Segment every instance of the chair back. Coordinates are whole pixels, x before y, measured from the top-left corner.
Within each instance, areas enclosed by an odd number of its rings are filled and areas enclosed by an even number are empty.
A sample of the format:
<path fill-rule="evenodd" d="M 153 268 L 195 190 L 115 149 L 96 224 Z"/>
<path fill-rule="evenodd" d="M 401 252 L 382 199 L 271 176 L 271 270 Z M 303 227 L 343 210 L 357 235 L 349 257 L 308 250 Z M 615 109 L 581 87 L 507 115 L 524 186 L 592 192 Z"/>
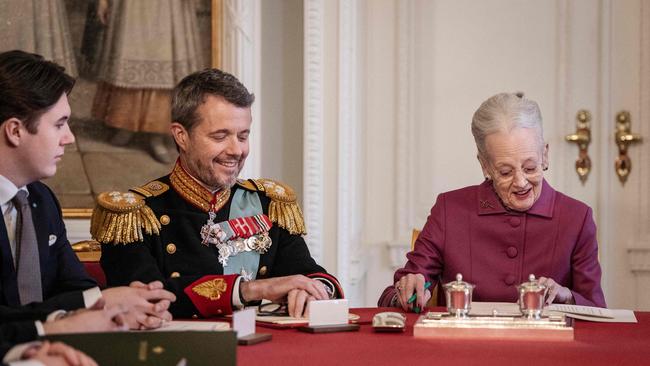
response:
<path fill-rule="evenodd" d="M 100 264 L 101 252 L 101 247 L 100 243 L 94 240 L 83 240 L 72 245 L 73 250 L 79 259 L 83 264 L 86 271 L 98 284 L 101 289 L 106 288 L 106 277 Z"/>

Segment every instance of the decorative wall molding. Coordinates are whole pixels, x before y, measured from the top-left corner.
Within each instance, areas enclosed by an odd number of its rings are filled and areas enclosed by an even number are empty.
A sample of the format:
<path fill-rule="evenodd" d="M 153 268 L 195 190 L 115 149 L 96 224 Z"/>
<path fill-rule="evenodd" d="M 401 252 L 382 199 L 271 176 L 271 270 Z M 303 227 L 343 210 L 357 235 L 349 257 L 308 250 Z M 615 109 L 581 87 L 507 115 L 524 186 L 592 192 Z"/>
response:
<path fill-rule="evenodd" d="M 629 270 L 637 274 L 640 272 L 645 272 L 646 275 L 650 274 L 650 235 L 646 243 L 646 247 L 629 248 L 628 252 Z"/>
<path fill-rule="evenodd" d="M 324 189 L 324 73 L 324 0 L 306 0 L 304 10 L 305 14 L 304 25 L 304 53 L 304 159 L 303 182 L 305 221 L 309 235 L 305 238 L 313 258 L 318 262 L 322 262 L 323 256 L 323 241 L 324 209 L 322 196 Z"/>
<path fill-rule="evenodd" d="M 411 250 L 410 245 L 405 244 L 401 241 L 389 242 L 386 246 L 388 253 L 388 259 L 390 267 L 394 271 L 405 266 L 406 260 L 406 254 Z"/>
<path fill-rule="evenodd" d="M 415 132 L 415 124 L 413 120 L 413 94 L 414 48 L 413 44 L 415 40 L 414 21 L 414 1 L 398 1 L 396 5 L 397 9 L 397 82 L 396 121 L 396 132 L 397 136 L 396 143 L 397 154 L 396 158 L 395 177 L 397 216 L 396 225 L 394 229 L 394 236 L 398 238 L 402 237 L 406 238 L 415 224 L 415 215 L 416 209 L 414 201 L 414 175 L 417 164 L 417 148 Z"/>
<path fill-rule="evenodd" d="M 353 287 L 361 285 L 366 269 L 361 256 L 361 236 L 363 204 L 357 197 L 364 197 L 361 190 L 362 184 L 361 170 L 363 157 L 361 149 L 363 142 L 361 137 L 362 121 L 359 113 L 362 109 L 361 93 L 357 81 L 357 75 L 364 72 L 358 68 L 358 2 L 354 0 L 339 0 L 338 23 L 338 162 L 337 233 L 337 257 L 338 269 L 337 274 L 347 293 L 354 295 Z"/>
<path fill-rule="evenodd" d="M 253 120 L 250 137 L 250 151 L 245 165 L 239 176 L 244 177 L 259 177 L 261 173 L 261 149 L 262 151 L 260 104 L 262 103 L 261 95 L 261 16 L 259 0 L 223 0 L 222 19 L 223 23 L 222 34 L 222 69 L 233 74 L 252 92 L 257 96 L 252 108 Z"/>
<path fill-rule="evenodd" d="M 639 220 L 640 223 L 646 223 L 650 222 L 650 194 L 646 193 L 650 191 L 650 157 L 648 145 L 650 141 L 650 3 L 641 0 L 640 5 L 641 19 L 640 56 L 641 58 L 640 63 L 641 67 L 640 74 L 640 106 L 639 123 L 635 123 L 640 133 L 645 139 L 643 144 L 638 144 L 634 147 L 641 150 L 639 157 L 639 162 L 636 166 L 638 173 L 641 177 L 638 197 L 643 199 L 640 205 Z M 650 225 L 641 225 L 645 231 L 645 235 L 650 239 Z"/>
<path fill-rule="evenodd" d="M 557 87 L 555 94 L 555 105 L 556 105 L 554 121 L 573 121 L 574 119 L 567 107 L 568 101 L 568 92 L 570 89 L 569 83 L 570 79 L 569 74 L 568 43 L 570 39 L 570 9 L 567 0 L 556 0 L 557 31 L 556 46 L 556 63 L 557 65 L 555 78 Z M 569 181 L 576 178 L 573 166 L 572 164 L 566 164 L 560 174 L 554 175 L 554 180 L 558 187 L 562 187 L 565 192 L 570 191 L 569 186 Z M 570 156 L 568 151 L 574 147 L 566 143 L 562 143 L 552 147 L 558 151 L 558 156 Z"/>

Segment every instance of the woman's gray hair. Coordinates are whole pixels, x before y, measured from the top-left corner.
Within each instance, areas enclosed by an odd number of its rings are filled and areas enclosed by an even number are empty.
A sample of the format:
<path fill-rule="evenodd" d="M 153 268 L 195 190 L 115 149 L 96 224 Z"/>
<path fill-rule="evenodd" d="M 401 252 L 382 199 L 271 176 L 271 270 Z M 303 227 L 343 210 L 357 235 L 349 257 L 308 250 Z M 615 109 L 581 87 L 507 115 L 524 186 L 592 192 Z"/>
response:
<path fill-rule="evenodd" d="M 473 115 L 471 128 L 478 150 L 479 157 L 484 158 L 488 157 L 485 145 L 485 140 L 488 135 L 499 132 L 508 132 L 516 128 L 528 128 L 535 129 L 538 133 L 540 144 L 540 148 L 544 146 L 542 119 L 541 113 L 538 105 L 535 101 L 528 99 L 520 92 L 516 93 L 502 93 L 494 95 L 482 103 Z"/>

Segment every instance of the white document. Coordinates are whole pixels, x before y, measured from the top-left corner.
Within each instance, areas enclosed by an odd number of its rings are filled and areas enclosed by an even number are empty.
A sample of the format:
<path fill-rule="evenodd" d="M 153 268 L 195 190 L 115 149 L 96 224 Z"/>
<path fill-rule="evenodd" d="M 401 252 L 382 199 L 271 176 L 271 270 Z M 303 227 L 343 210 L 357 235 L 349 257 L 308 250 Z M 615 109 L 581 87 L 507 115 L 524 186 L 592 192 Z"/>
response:
<path fill-rule="evenodd" d="M 154 329 L 151 331 L 226 331 L 230 330 L 230 324 L 225 322 L 205 321 L 180 321 L 174 320 L 169 322 L 165 322 L 160 328 Z"/>
<path fill-rule="evenodd" d="M 553 304 L 545 308 L 545 312 L 552 313 L 562 313 L 569 317 L 583 320 L 599 322 L 610 322 L 633 323 L 638 323 L 633 311 L 624 309 L 609 309 L 594 307 L 575 305 Z"/>
<path fill-rule="evenodd" d="M 556 314 L 563 314 L 572 318 L 590 321 L 601 322 L 611 322 L 636 323 L 637 321 L 633 311 L 622 309 L 608 309 L 595 307 L 565 304 L 553 304 L 544 308 L 543 315 Z M 500 316 L 521 316 L 518 303 L 484 302 L 472 302 L 471 306 L 470 315 L 475 316 L 492 316 L 494 311 Z"/>
<path fill-rule="evenodd" d="M 569 314 L 573 314 L 593 317 L 606 318 L 614 319 L 614 314 L 612 310 L 604 308 L 586 306 L 567 304 L 551 304 L 544 309 L 550 311 L 555 311 L 564 313 Z"/>
<path fill-rule="evenodd" d="M 237 332 L 237 337 L 241 338 L 255 333 L 255 324 L 256 310 L 253 308 L 249 308 L 243 310 L 237 311 L 233 313 L 233 330 Z"/>
<path fill-rule="evenodd" d="M 325 300 L 311 301 L 309 304 L 309 326 L 336 325 L 348 323 L 348 317 L 349 307 L 347 299 L 338 299 L 334 300 Z"/>

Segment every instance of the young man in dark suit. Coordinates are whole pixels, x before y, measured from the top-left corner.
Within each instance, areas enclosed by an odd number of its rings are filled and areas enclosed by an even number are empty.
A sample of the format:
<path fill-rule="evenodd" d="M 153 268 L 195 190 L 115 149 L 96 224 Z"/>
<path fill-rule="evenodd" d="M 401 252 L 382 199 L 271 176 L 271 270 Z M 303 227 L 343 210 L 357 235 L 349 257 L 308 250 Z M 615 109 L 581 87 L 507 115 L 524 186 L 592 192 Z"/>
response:
<path fill-rule="evenodd" d="M 0 224 L 0 304 L 13 307 L 28 306 L 46 311 L 89 308 L 100 299 L 108 306 L 119 305 L 128 310 L 126 318 L 130 328 L 158 327 L 164 319 L 172 319 L 167 309 L 176 296 L 162 289 L 162 284 L 158 282 L 147 284 L 137 283 L 101 291 L 85 271 L 68 243 L 59 203 L 51 190 L 38 180 L 53 176 L 64 152 L 65 146 L 75 141 L 68 124 L 71 112 L 67 97 L 75 81 L 64 72 L 63 68 L 36 55 L 18 51 L 0 52 L 0 163 L 0 208 L 4 217 Z"/>

